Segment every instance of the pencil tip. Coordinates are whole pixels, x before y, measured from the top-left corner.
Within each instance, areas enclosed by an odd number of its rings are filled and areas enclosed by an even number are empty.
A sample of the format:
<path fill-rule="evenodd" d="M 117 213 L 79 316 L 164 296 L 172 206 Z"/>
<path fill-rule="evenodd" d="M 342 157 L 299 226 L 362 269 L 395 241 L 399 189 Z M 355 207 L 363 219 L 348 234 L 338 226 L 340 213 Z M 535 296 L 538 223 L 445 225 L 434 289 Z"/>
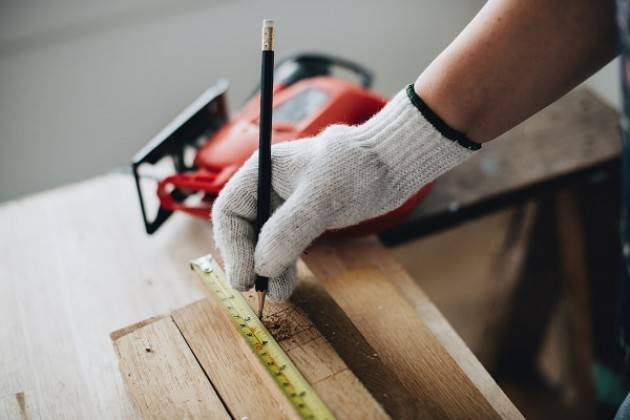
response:
<path fill-rule="evenodd" d="M 264 291 L 259 291 L 257 292 L 258 302 L 258 316 L 261 320 L 263 316 L 263 311 L 265 302 L 266 292 Z"/>

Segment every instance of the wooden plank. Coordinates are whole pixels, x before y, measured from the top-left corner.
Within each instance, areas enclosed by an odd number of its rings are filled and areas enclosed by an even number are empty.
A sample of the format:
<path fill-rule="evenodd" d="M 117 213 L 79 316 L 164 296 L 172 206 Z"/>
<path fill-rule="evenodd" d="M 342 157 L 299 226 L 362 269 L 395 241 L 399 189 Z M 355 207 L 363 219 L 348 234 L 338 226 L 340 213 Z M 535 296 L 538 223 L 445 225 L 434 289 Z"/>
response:
<path fill-rule="evenodd" d="M 330 296 L 309 271 L 300 270 L 300 283 L 290 302 L 268 304 L 266 323 L 285 350 L 338 418 L 386 418 L 381 405 L 395 418 L 441 418 L 469 416 L 471 411 L 478 414 L 479 418 L 518 418 L 519 414 L 492 380 L 471 382 L 466 373 L 483 377 L 484 369 L 469 362 L 475 357 L 460 351 L 464 344 L 453 339 L 454 333 L 443 325 L 448 325 L 408 276 L 373 238 L 336 244 L 325 257 L 326 270 L 331 269 L 342 273 L 332 289 L 326 284 L 331 280 L 324 278 L 323 283 Z M 253 369 L 251 353 L 244 347 L 220 309 L 205 300 L 175 312 L 174 320 L 220 395 L 236 416 L 285 418 L 289 413 L 281 411 L 283 400 L 266 388 L 265 377 Z M 450 339 L 450 346 L 444 346 L 436 339 L 432 330 L 418 318 L 432 312 L 433 326 L 439 325 L 440 335 Z M 414 302 L 423 304 L 422 311 L 418 312 L 398 294 L 397 288 L 406 288 Z M 372 264 L 376 261 L 397 279 L 390 284 Z M 381 316 L 384 301 L 390 306 L 385 316 Z M 245 293 L 250 302 L 254 306 L 254 293 Z M 457 350 L 454 357 L 449 354 L 447 347 Z M 308 261 L 318 252 L 311 250 L 307 257 Z M 363 296 L 363 291 L 375 298 L 371 301 Z M 361 261 L 367 261 L 368 267 L 363 270 Z M 408 339 L 409 331 L 414 331 L 412 339 Z"/>
<path fill-rule="evenodd" d="M 396 372 L 404 386 L 421 400 L 432 418 L 522 418 L 520 414 L 444 320 L 412 280 L 374 238 L 323 242 L 312 247 L 303 258 L 309 267 L 330 295 L 343 310 L 389 368 Z"/>
<path fill-rule="evenodd" d="M 591 372 L 594 360 L 592 349 L 591 314 L 587 265 L 587 257 L 581 218 L 579 211 L 577 190 L 567 189 L 556 196 L 556 219 L 560 248 L 560 254 L 563 273 L 563 289 L 565 300 L 570 352 L 569 356 L 570 370 L 574 380 L 577 392 L 576 398 L 579 411 L 586 418 L 594 418 L 596 414 L 596 403 L 595 386 Z"/>
<path fill-rule="evenodd" d="M 478 349 L 476 353 L 480 360 L 488 370 L 492 371 L 498 345 L 498 338 L 502 336 L 506 325 L 507 315 L 513 300 L 513 295 L 517 287 L 527 254 L 528 244 L 538 212 L 538 202 L 531 202 L 518 208 L 512 215 L 500 248 L 497 253 L 493 256 L 488 277 L 491 281 L 486 292 L 488 297 L 484 316 L 485 320 Z"/>
<path fill-rule="evenodd" d="M 208 300 L 203 300 L 175 312 L 173 318 L 221 397 L 235 417 L 262 418 L 294 418 L 293 411 L 285 397 L 277 390 L 277 386 L 263 369 L 257 369 L 259 363 L 225 316 L 222 309 Z M 383 409 L 308 318 L 308 314 L 291 302 L 281 303 L 270 302 L 266 309 L 266 321 L 271 333 L 336 417 L 340 419 L 362 418 L 367 419 L 384 419 L 389 418 Z M 245 293 L 246 297 L 253 303 L 254 299 L 253 293 Z M 405 407 L 391 409 L 399 414 Z"/>
<path fill-rule="evenodd" d="M 358 377 L 361 373 L 351 371 L 345 360 L 347 353 L 340 354 L 321 333 L 322 325 L 313 323 L 313 320 L 322 320 L 313 316 L 314 311 L 323 312 L 329 311 L 329 307 L 305 307 L 299 304 L 299 299 L 305 295 L 304 280 L 296 290 L 296 294 L 289 302 L 279 303 L 269 302 L 265 309 L 267 311 L 265 322 L 271 332 L 303 375 L 338 419 L 385 419 L 389 417 L 381 406 L 383 402 L 383 395 L 371 394 Z M 404 407 L 395 407 L 385 403 L 392 417 L 404 410 Z M 248 293 L 249 303 L 254 307 L 254 294 Z M 338 329 L 335 334 L 342 335 L 347 332 Z M 396 378 L 393 373 L 389 371 L 388 376 Z"/>
<path fill-rule="evenodd" d="M 230 419 L 229 415 L 178 329 L 170 317 L 164 317 L 115 340 L 114 344 L 119 357 L 119 365 L 136 406 L 145 419 Z"/>
<path fill-rule="evenodd" d="M 545 338 L 546 327 L 552 317 L 561 293 L 561 275 L 558 236 L 556 230 L 556 222 L 554 197 L 548 195 L 539 201 L 538 209 L 526 247 L 522 267 L 517 273 L 516 282 L 504 314 L 504 327 L 496 331 L 495 340 L 494 358 L 489 361 L 487 367 L 500 379 L 529 383 L 539 380 L 539 373 L 536 367 L 539 352 Z"/>
<path fill-rule="evenodd" d="M 206 298 L 174 312 L 172 317 L 195 356 L 234 418 L 262 419 L 275 418 L 280 419 L 297 418 L 288 401 L 276 390 L 277 386 L 262 369 L 257 369 L 258 362 L 224 314 L 220 307 Z"/>
<path fill-rule="evenodd" d="M 359 418 L 374 419 L 387 418 L 387 414 L 395 418 L 411 418 L 419 413 L 426 414 L 423 405 L 419 403 L 417 396 L 411 394 L 402 385 L 397 377 L 397 373 L 386 367 L 375 352 L 334 301 L 325 291 L 306 266 L 300 264 L 299 276 L 300 280 L 294 294 L 288 302 L 268 302 L 265 307 L 265 325 L 337 418 Z M 255 293 L 249 292 L 243 294 L 253 309 L 257 308 Z M 217 249 L 212 244 L 210 251 L 221 265 L 222 261 Z M 203 283 L 199 282 L 201 287 L 205 290 Z"/>
<path fill-rule="evenodd" d="M 130 325 L 117 330 L 110 333 L 110 340 L 115 341 L 121 337 L 129 334 L 139 329 L 156 321 L 161 320 L 164 316 L 154 316 L 149 318 Z"/>
<path fill-rule="evenodd" d="M 413 307 L 420 321 L 428 326 L 432 333 L 464 373 L 477 388 L 481 394 L 503 418 L 522 418 L 522 416 L 452 327 L 421 289 L 415 281 L 400 265 L 394 258 L 391 253 L 387 252 L 376 238 L 365 238 L 345 241 L 342 247 L 337 251 L 338 257 L 349 267 L 360 267 L 365 264 L 379 265 L 381 271 L 386 274 L 387 281 L 394 285 L 399 294 Z M 321 243 L 322 248 L 319 252 L 326 252 L 326 243 Z M 355 256 L 359 254 L 363 255 L 363 261 L 358 261 Z"/>
<path fill-rule="evenodd" d="M 370 392 L 392 418 L 404 418 L 427 417 L 427 413 L 419 399 L 405 388 L 400 381 L 396 373 L 387 367 L 369 342 L 363 336 L 344 312 L 326 292 L 319 281 L 303 264 L 298 264 L 300 281 L 290 301 L 297 313 L 303 312 L 307 315 L 309 320 L 332 347 L 336 353 Z M 290 349 L 294 344 L 295 339 L 289 338 L 279 342 Z M 286 323 L 276 323 L 277 328 L 285 328 Z M 282 315 L 283 311 L 277 314 Z"/>

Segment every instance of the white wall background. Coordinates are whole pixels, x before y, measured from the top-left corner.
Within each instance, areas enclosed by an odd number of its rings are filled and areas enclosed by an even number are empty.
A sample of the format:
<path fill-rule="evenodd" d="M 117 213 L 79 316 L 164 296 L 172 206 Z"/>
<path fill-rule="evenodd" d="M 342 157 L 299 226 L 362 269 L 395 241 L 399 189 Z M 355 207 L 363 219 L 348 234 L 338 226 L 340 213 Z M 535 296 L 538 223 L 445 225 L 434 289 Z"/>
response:
<path fill-rule="evenodd" d="M 375 89 L 388 96 L 411 80 L 443 49 L 483 4 L 483 0 L 412 0 L 392 2 L 369 0 L 355 2 L 336 0 L 251 2 L 240 0 L 107 0 L 5 0 L 0 3 L 0 201 L 97 175 L 126 164 L 135 152 L 185 106 L 218 78 L 226 76 L 233 82 L 229 97 L 232 107 L 238 106 L 257 81 L 259 73 L 259 29 L 262 18 L 273 17 L 278 24 L 277 55 L 298 51 L 322 51 L 346 57 L 370 66 L 376 74 Z M 616 70 L 611 67 L 591 82 L 600 93 L 615 102 Z"/>

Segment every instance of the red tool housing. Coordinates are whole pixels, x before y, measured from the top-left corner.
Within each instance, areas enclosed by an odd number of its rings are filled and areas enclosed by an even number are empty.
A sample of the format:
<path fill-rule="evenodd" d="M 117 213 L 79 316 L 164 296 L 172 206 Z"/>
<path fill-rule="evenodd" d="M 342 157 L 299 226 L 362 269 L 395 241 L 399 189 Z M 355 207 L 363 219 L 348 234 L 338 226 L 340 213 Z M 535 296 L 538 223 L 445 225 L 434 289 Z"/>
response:
<path fill-rule="evenodd" d="M 147 232 L 152 233 L 173 211 L 181 211 L 197 217 L 209 218 L 214 200 L 228 180 L 258 147 L 258 129 L 259 99 L 257 94 L 251 98 L 240 111 L 228 120 L 226 116 L 224 97 L 225 89 L 219 88 L 205 94 L 162 132 L 134 158 L 133 166 Z M 299 78 L 295 80 L 280 77 L 279 83 L 274 86 L 272 138 L 272 143 L 295 140 L 315 135 L 331 124 L 361 124 L 384 106 L 388 100 L 373 93 L 364 87 L 344 79 L 325 74 Z M 160 209 L 154 221 L 148 221 L 139 181 L 139 167 L 145 163 L 153 163 L 168 155 L 174 159 L 177 172 L 160 180 L 157 187 Z M 329 233 L 336 234 L 363 234 L 379 232 L 400 222 L 429 191 L 431 185 L 427 185 L 396 210 L 358 225 Z M 183 148 L 191 145 L 197 148 L 193 164 L 188 166 L 184 164 Z M 192 137 L 204 127 L 204 114 L 211 114 L 206 125 L 215 127 L 209 134 L 200 136 L 192 141 L 184 137 Z M 200 194 L 202 198 L 191 204 L 190 196 Z"/>

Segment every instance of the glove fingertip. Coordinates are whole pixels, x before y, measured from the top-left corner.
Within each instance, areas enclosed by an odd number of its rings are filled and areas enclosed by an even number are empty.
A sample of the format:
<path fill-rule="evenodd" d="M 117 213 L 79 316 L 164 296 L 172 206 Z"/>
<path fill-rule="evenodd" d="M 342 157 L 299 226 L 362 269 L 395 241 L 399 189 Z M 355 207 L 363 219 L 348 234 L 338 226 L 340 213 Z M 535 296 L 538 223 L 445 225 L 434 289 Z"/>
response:
<path fill-rule="evenodd" d="M 280 302 L 288 300 L 294 291 L 297 284 L 297 271 L 294 264 L 279 276 L 270 279 L 269 284 L 268 297 L 271 301 Z"/>
<path fill-rule="evenodd" d="M 240 270 L 228 269 L 226 273 L 227 278 L 226 279 L 229 283 L 231 287 L 239 291 L 247 291 L 251 289 L 254 285 L 255 281 L 255 274 L 248 270 Z"/>

